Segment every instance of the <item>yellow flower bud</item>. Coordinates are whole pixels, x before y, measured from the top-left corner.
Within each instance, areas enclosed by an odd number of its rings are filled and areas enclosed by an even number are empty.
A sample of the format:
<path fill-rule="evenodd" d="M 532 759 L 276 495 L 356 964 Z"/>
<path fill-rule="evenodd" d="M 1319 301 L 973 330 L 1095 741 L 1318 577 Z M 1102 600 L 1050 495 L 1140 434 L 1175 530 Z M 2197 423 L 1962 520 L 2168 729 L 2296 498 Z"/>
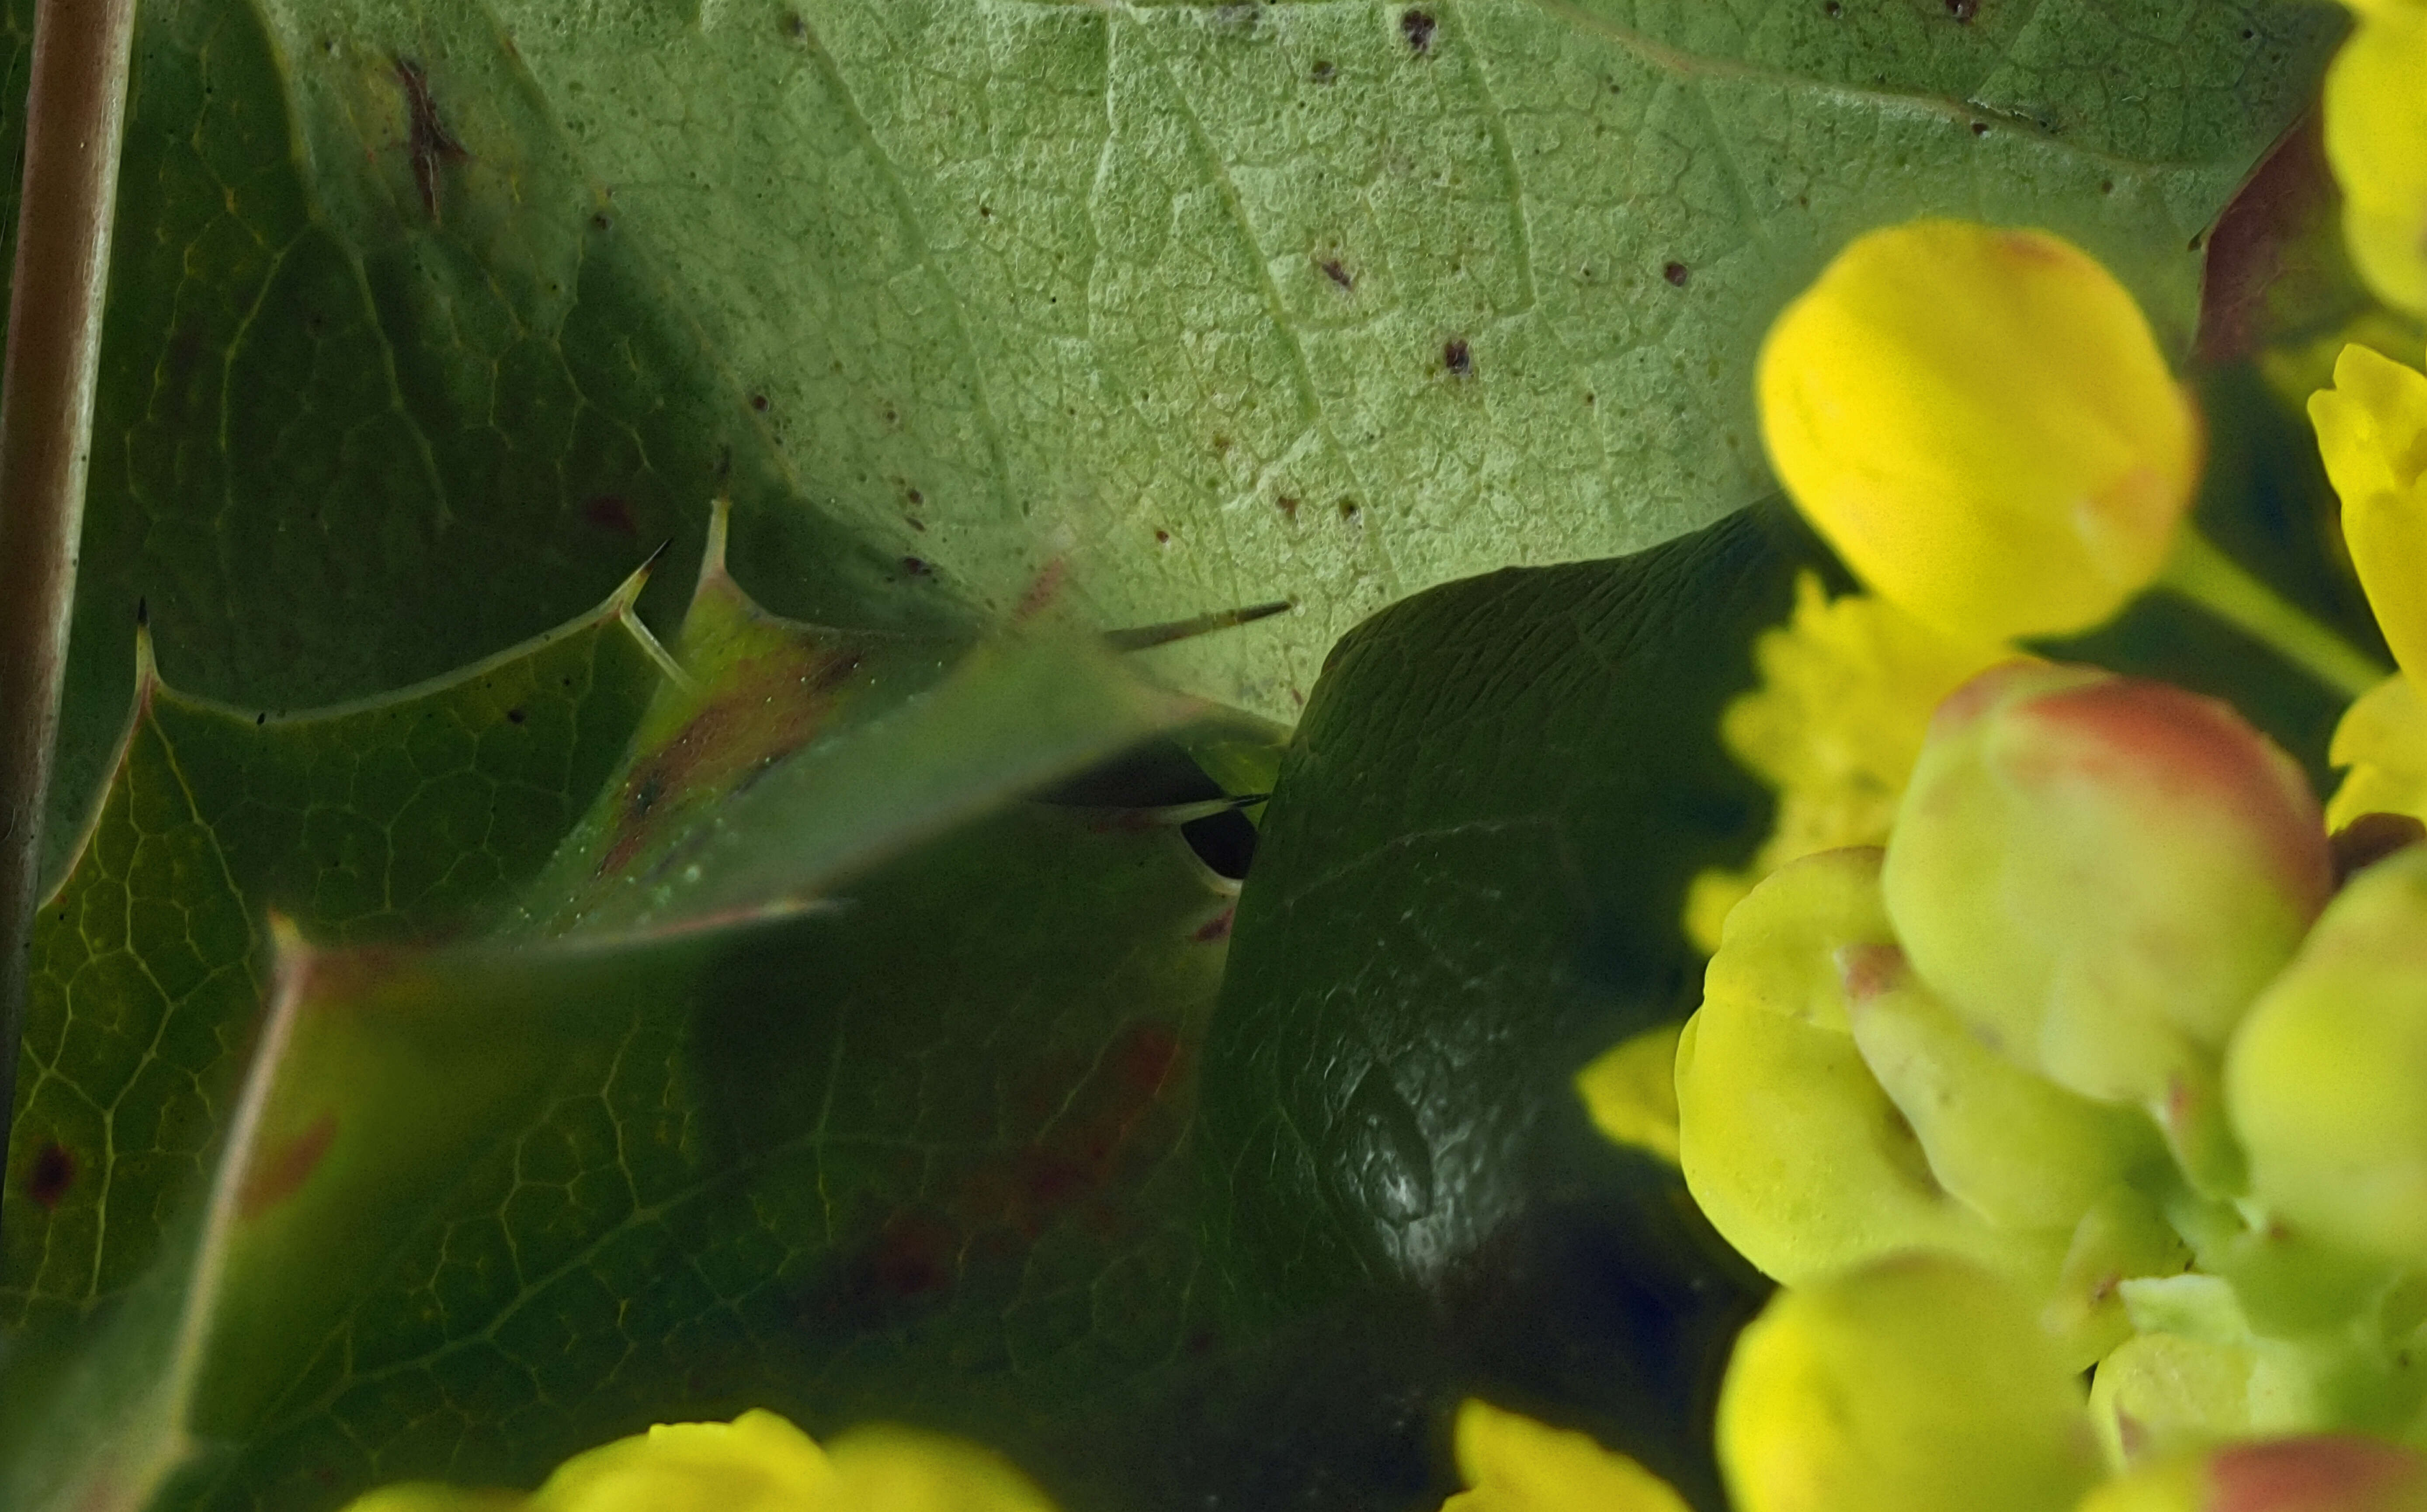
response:
<path fill-rule="evenodd" d="M 1773 326 L 1759 359 L 1758 395 L 1766 444 L 1785 490 L 1856 574 L 1883 597 L 1960 640 L 1999 640 L 2082 631 L 2109 618 L 2164 567 L 2195 488 L 2202 445 L 2199 421 L 2133 299 L 2095 260 L 2047 233 L 1928 219 L 1871 233 L 1854 241 Z"/>
<path fill-rule="evenodd" d="M 1744 1512 L 2054 1512 L 2069 1507 L 2094 1479 L 2091 1433 L 2077 1386 L 2024 1301 L 1992 1276 L 1946 1256 L 1914 1251 L 1809 1286 L 1784 1289 L 1739 1337 L 1720 1392 L 1714 1438 L 1734 1506 Z"/>
<path fill-rule="evenodd" d="M 2357 344 L 2346 347 L 2335 367 L 2335 386 L 2313 394 L 2308 406 L 2329 477 L 2341 501 L 2341 525 L 2355 568 L 2396 660 L 2412 678 L 2427 677 L 2427 375 Z"/>
<path fill-rule="evenodd" d="M 824 1448 L 772 1411 L 753 1410 L 729 1423 L 665 1423 L 573 1456 L 530 1495 L 413 1484 L 381 1488 L 354 1502 L 346 1512 L 1054 1512 L 1051 1504 L 1006 1462 L 980 1448 L 947 1437 L 886 1424 L 853 1429 Z"/>
<path fill-rule="evenodd" d="M 791 1423 L 771 1412 L 754 1409 L 729 1423 L 701 1423 L 664 1424 L 581 1454 L 561 1465 L 532 1498 L 529 1512 L 802 1512 L 823 1507 L 837 1474 L 824 1451 Z"/>
<path fill-rule="evenodd" d="M 1629 1457 L 1605 1450 L 1585 1434 L 1556 1429 L 1472 1398 L 1462 1405 L 1456 1424 L 1456 1453 L 1460 1472 L 1471 1488 L 1447 1499 L 1441 1512 L 1687 1512 L 1687 1504 L 1667 1484 Z"/>
<path fill-rule="evenodd" d="M 2344 235 L 2354 262 L 2371 288 L 2389 303 L 2414 311 L 2427 311 L 2427 7 L 2404 0 L 2370 0 L 2355 6 L 2361 21 L 2327 72 L 2322 122 L 2327 155 L 2344 193 Z"/>

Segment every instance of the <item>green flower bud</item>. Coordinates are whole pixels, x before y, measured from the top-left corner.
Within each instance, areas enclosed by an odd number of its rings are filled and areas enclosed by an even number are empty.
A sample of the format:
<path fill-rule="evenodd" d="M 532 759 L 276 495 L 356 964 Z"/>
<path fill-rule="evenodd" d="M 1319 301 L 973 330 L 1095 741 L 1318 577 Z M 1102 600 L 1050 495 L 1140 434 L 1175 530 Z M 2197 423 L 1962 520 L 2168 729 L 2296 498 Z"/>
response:
<path fill-rule="evenodd" d="M 1911 1125 L 1940 1184 L 2002 1227 L 2072 1229 L 2095 1202 L 2144 1167 L 2163 1168 L 2165 1154 L 2144 1118 L 2084 1098 L 1989 1051 L 1910 970 L 1900 951 L 1874 948 L 1844 956 L 1852 1036 L 1881 1088 Z"/>
<path fill-rule="evenodd" d="M 1721 1392 L 1716 1431 L 1718 1452 L 1735 1505 L 1744 1512 L 2067 1512 L 2094 1478 L 2092 1439 L 2077 1386 L 2023 1301 L 1996 1278 L 1948 1256 L 1908 1253 L 1818 1284 L 1783 1291 L 1738 1340 Z"/>
<path fill-rule="evenodd" d="M 2087 1097 L 2148 1107 L 2195 1177 L 2229 1181 L 2232 1157 L 2214 1094 L 2215 1064 L 2251 1001 L 2293 952 L 2333 886 L 2321 810 L 2297 765 L 2224 705 L 2171 687 L 2069 665 L 2009 664 L 1979 675 L 1942 705 L 1899 811 L 1881 877 L 1887 911 L 1914 967 L 1977 1035 L 1999 1053 Z"/>
<path fill-rule="evenodd" d="M 2261 998 L 2233 1041 L 2224 1070 L 2228 1112 L 2250 1160 L 2253 1194 L 2280 1219 L 2371 1256 L 2413 1263 L 2427 1261 L 2427 850 L 2413 847 L 2361 871 L 2326 910 L 2295 959 Z"/>
<path fill-rule="evenodd" d="M 2407 1448 L 2354 1435 L 2323 1435 L 2230 1444 L 2200 1456 L 2170 1459 L 2140 1469 L 2095 1490 L 2080 1505 L 2078 1512 L 2420 1512 L 2427 1507 L 2427 1461 Z"/>
<path fill-rule="evenodd" d="M 1805 857 L 1771 873 L 1728 916 L 1720 950 L 1706 973 L 1704 1001 L 1680 1038 L 1675 1061 L 1680 1166 L 1697 1204 L 1728 1242 L 1766 1274 L 1794 1285 L 1903 1248 L 1954 1250 L 2036 1283 L 2052 1278 L 2061 1260 L 2064 1236 L 2001 1231 L 1939 1184 L 1913 1129 L 1875 1080 L 1849 1029 L 1840 954 L 1883 947 L 1890 937 L 1879 899 L 1877 850 L 1845 850 Z"/>

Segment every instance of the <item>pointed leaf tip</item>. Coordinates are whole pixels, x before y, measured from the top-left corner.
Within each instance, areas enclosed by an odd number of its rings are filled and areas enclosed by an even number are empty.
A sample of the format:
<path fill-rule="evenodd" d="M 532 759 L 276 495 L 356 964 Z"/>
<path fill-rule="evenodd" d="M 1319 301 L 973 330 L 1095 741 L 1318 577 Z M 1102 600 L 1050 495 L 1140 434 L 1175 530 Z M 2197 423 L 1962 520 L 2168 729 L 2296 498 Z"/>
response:
<path fill-rule="evenodd" d="M 1239 609 L 1214 611 L 1181 620 L 1104 633 L 1106 643 L 1116 651 L 1129 652 L 1142 650 L 1190 639 L 1222 629 L 1232 628 L 1291 611 L 1297 607 L 1295 600 L 1282 599 Z"/>

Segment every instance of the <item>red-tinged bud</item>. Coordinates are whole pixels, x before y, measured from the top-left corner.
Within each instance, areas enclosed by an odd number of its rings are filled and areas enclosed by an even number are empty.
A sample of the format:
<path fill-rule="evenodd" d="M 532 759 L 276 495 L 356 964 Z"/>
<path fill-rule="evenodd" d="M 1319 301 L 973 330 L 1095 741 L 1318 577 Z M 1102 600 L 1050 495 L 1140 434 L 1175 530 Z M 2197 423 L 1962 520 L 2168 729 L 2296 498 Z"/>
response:
<path fill-rule="evenodd" d="M 2214 1077 L 2223 1045 L 2259 991 L 2292 954 L 2333 887 L 2321 812 L 2297 765 L 2224 705 L 2169 686 L 2073 666 L 2013 662 L 1980 675 L 1941 706 L 1897 820 L 1881 877 L 1889 916 L 1914 967 L 1978 1035 L 2006 1056 L 2087 1097 L 2149 1108 L 2196 1177 L 2231 1179 Z"/>
<path fill-rule="evenodd" d="M 2197 1457 L 2170 1460 L 2141 1469 L 2101 1487 L 2082 1503 L 2077 1512 L 2427 1512 L 2427 1459 L 2399 1445 L 2353 1435 L 2321 1435 L 2230 1444 Z"/>

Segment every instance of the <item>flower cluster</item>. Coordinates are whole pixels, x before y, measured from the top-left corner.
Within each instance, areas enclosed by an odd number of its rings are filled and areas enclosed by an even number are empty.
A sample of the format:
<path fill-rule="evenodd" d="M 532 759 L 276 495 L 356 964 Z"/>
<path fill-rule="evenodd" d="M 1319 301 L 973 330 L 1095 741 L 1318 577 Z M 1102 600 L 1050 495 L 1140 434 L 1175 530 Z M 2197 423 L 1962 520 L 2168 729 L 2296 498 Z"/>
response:
<path fill-rule="evenodd" d="M 1740 1512 L 2257 1510 L 2327 1512 L 2427 1507 L 2427 372 L 2354 343 L 2308 405 L 2354 566 L 2400 670 L 2387 674 L 2267 592 L 2189 525 L 2203 428 L 2127 294 L 2089 256 L 2044 233 L 1927 221 L 1861 237 L 1777 322 L 1760 363 L 1763 427 L 1781 482 L 1867 591 L 1832 604 L 1805 587 L 1791 623 L 1758 648 L 1765 686 L 1729 711 L 1728 743 L 1783 792 L 1778 831 L 1749 871 L 1700 879 L 1686 922 L 1712 953 L 1701 1008 L 1675 1039 L 1673 1099 L 1642 1092 L 1653 1037 L 1622 1045 L 1578 1081 L 1597 1121 L 1617 1138 L 1674 1156 L 1713 1225 L 1785 1289 L 1737 1344 L 1719 1407 L 1718 1452 Z M 2427 6 L 2369 3 L 2329 81 L 2327 128 L 2355 262 L 2389 306 L 2427 310 Z M 2331 749 L 2347 778 L 2322 806 L 2296 764 L 2228 706 L 2163 684 L 2024 656 L 2025 642 L 2094 627 L 2154 587 L 2207 604 L 2353 698 Z"/>

